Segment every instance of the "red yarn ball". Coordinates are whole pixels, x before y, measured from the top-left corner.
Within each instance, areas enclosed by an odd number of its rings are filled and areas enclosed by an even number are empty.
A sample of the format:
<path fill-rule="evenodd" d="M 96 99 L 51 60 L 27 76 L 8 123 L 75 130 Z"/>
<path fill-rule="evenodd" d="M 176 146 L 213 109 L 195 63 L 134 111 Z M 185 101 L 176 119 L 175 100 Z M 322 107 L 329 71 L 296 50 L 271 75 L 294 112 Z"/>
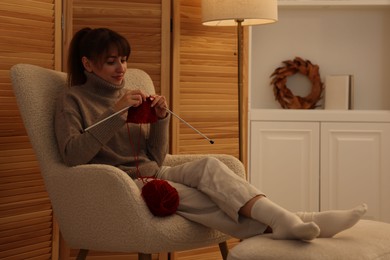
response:
<path fill-rule="evenodd" d="M 150 211 L 156 216 L 162 217 L 171 215 L 175 213 L 178 207 L 179 203 L 179 196 L 177 190 L 167 182 L 168 181 L 155 179 L 145 184 L 142 189 L 142 195 Z"/>

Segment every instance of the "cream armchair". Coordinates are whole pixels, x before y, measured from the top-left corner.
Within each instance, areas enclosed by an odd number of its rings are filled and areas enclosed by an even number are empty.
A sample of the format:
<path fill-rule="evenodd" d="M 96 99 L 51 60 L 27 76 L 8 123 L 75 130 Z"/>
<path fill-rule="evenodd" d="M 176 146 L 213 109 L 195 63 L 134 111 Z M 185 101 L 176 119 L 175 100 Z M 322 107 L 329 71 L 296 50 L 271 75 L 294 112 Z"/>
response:
<path fill-rule="evenodd" d="M 66 74 L 32 65 L 24 64 L 17 64 L 11 68 L 11 77 L 14 90 L 20 110 L 26 129 L 39 163 L 42 174 L 62 236 L 70 247 L 80 249 L 79 259 L 84 259 L 89 250 L 120 252 L 139 252 L 139 259 L 151 259 L 151 253 L 178 251 L 202 247 L 219 242 L 223 259 L 227 257 L 226 235 L 219 232 L 187 220 L 177 215 L 161 218 L 152 215 L 145 204 L 135 183 L 123 172 L 117 168 L 106 165 L 84 165 L 73 167 L 68 167 L 62 162 L 57 148 L 53 126 L 53 117 L 55 104 L 59 91 L 66 87 Z M 127 73 L 127 87 L 144 87 L 147 92 L 154 93 L 153 83 L 150 78 L 145 72 L 135 69 L 129 69 Z M 238 174 L 244 177 L 244 167 L 236 158 L 226 155 L 212 155 L 219 158 Z M 169 165 L 178 164 L 201 157 L 203 155 L 168 155 L 164 164 Z"/>

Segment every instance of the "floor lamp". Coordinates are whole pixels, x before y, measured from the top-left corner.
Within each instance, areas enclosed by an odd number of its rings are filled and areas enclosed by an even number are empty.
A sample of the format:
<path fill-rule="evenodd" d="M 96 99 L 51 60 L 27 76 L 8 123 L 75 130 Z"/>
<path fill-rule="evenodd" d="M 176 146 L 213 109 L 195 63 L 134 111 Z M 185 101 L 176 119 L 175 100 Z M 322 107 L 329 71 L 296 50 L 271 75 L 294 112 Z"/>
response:
<path fill-rule="evenodd" d="M 201 4 L 202 10 L 202 24 L 210 26 L 237 26 L 237 39 L 238 77 L 238 102 L 239 136 L 239 157 L 242 162 L 244 153 L 243 144 L 243 134 L 242 127 L 246 122 L 243 121 L 243 115 L 244 111 L 243 107 L 244 103 L 243 98 L 243 60 L 242 56 L 243 52 L 243 26 L 255 25 L 272 23 L 277 21 L 278 12 L 277 11 L 277 0 L 202 0 Z"/>

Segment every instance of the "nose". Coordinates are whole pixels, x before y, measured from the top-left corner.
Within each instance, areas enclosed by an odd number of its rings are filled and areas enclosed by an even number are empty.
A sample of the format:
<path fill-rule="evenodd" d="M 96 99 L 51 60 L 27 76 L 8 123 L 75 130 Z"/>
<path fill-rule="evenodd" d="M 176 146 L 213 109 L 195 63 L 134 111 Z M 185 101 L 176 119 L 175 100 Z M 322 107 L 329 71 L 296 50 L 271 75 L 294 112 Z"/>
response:
<path fill-rule="evenodd" d="M 121 72 L 125 71 L 125 68 L 123 64 L 119 63 L 118 67 L 117 65 L 116 68 L 117 72 Z"/>
<path fill-rule="evenodd" d="M 117 72 L 123 72 L 125 71 L 127 67 L 127 63 L 122 63 L 120 61 L 116 68 Z"/>

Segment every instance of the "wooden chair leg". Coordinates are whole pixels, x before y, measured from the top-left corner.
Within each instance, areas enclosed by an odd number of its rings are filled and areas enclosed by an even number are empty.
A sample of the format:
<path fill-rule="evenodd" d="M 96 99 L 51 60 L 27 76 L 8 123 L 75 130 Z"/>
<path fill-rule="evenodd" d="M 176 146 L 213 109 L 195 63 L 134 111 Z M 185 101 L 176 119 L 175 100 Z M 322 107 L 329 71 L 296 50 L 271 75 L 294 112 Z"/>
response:
<path fill-rule="evenodd" d="M 84 249 L 80 249 L 78 254 L 76 260 L 85 260 L 88 254 L 89 250 Z"/>
<path fill-rule="evenodd" d="M 219 242 L 219 246 L 220 250 L 223 260 L 226 260 L 228 255 L 229 250 L 228 247 L 227 242 L 225 241 L 220 243 Z"/>
<path fill-rule="evenodd" d="M 138 260 L 152 260 L 152 254 L 148 254 L 138 253 Z"/>

